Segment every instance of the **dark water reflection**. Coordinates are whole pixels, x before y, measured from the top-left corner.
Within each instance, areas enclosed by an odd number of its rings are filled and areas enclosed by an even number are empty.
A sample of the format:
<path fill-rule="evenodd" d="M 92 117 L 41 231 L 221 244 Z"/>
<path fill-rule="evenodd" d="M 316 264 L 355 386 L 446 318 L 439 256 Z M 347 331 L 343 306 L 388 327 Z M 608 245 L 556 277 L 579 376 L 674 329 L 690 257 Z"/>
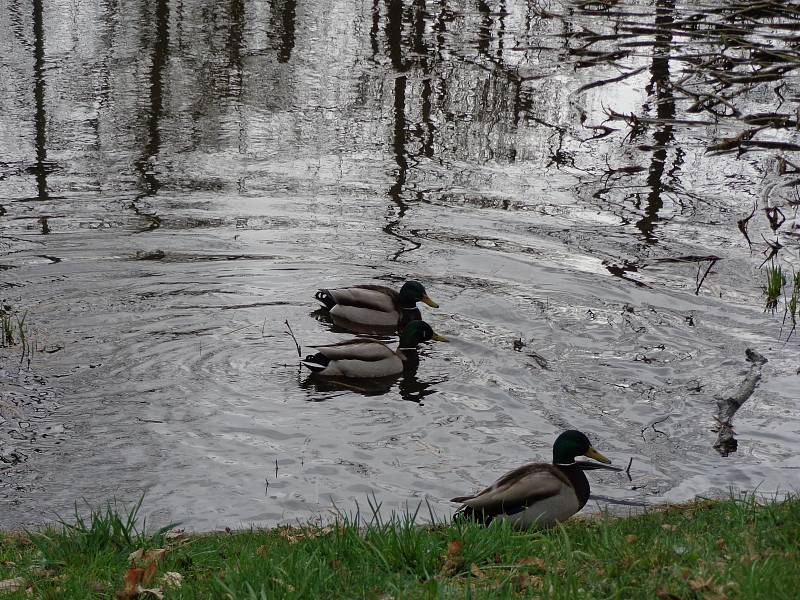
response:
<path fill-rule="evenodd" d="M 475 488 L 526 459 L 547 456 L 552 439 L 565 426 L 583 429 L 620 464 L 634 454 L 633 482 L 613 474 L 599 475 L 595 487 L 604 504 L 659 502 L 740 488 L 785 489 L 797 468 L 797 338 L 779 340 L 780 321 L 762 313 L 763 239 L 782 244 L 778 257 L 789 273 L 797 264 L 798 83 L 797 14 L 790 3 L 635 2 L 241 0 L 117 1 L 10 0 L 0 10 L 0 301 L 27 314 L 41 351 L 20 372 L 17 349 L 0 349 L 0 456 L 25 456 L 0 472 L 0 526 L 34 522 L 69 510 L 75 499 L 135 498 L 145 489 L 155 521 L 183 520 L 197 528 L 303 518 L 375 492 L 389 509 L 424 498 L 445 513 L 448 498 Z M 348 328 L 317 321 L 313 294 L 319 286 L 420 279 L 442 307 L 422 314 L 453 343 L 424 346 L 418 370 L 378 386 L 376 395 L 347 387 L 332 389 L 299 371 L 286 319 L 302 345 L 340 341 Z M 768 357 L 759 389 L 735 417 L 739 451 L 723 459 L 713 449 L 714 394 L 745 376 L 747 346 Z M 736 226 L 755 206 L 748 228 L 753 250 Z"/>

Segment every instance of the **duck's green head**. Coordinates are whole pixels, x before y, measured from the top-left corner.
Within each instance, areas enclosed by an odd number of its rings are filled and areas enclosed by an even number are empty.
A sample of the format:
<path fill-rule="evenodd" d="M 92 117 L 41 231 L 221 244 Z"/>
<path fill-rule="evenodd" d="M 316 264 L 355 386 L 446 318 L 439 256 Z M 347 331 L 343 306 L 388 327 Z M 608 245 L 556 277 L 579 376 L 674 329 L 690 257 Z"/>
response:
<path fill-rule="evenodd" d="M 553 464 L 572 464 L 577 456 L 585 456 L 606 464 L 612 462 L 593 448 L 587 436 L 581 432 L 576 430 L 568 430 L 559 435 L 553 446 Z"/>
<path fill-rule="evenodd" d="M 410 308 L 415 306 L 417 302 L 421 301 L 434 308 L 438 308 L 440 306 L 429 297 L 423 285 L 417 281 L 412 280 L 405 283 L 399 291 L 400 306 Z"/>
<path fill-rule="evenodd" d="M 440 341 L 449 341 L 444 337 L 435 333 L 427 323 L 419 320 L 415 320 L 406 325 L 400 334 L 399 347 L 407 349 L 416 348 L 417 345 L 425 341 L 431 340 Z"/>

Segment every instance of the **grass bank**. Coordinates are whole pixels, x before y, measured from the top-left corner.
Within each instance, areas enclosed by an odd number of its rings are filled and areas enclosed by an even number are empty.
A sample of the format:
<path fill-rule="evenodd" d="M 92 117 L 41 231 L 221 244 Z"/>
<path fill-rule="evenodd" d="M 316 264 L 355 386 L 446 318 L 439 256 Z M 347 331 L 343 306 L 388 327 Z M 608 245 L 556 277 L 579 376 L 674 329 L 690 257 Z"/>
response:
<path fill-rule="evenodd" d="M 764 599 L 797 599 L 800 588 L 800 498 L 761 504 L 749 497 L 719 501 L 700 501 L 627 518 L 576 519 L 546 532 L 526 533 L 495 525 L 487 528 L 468 523 L 419 528 L 408 518 L 372 523 L 364 529 L 346 521 L 335 525 L 216 533 L 186 536 L 164 531 L 144 536 L 135 531 L 136 509 L 123 514 L 109 508 L 74 523 L 60 525 L 36 534 L 0 534 L 0 598 L 228 598 L 237 599 L 292 598 L 531 598 L 602 599 L 607 598 L 681 600 Z"/>

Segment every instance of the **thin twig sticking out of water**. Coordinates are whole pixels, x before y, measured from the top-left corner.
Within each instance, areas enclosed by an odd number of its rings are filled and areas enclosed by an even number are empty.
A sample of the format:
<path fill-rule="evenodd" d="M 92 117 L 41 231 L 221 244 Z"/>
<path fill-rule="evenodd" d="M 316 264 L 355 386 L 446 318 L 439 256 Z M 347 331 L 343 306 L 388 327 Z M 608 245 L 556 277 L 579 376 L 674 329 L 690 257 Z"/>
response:
<path fill-rule="evenodd" d="M 632 481 L 632 478 L 630 474 L 630 469 L 632 464 L 633 458 L 634 457 L 630 457 L 630 459 L 626 469 L 625 468 L 625 472 L 628 477 L 629 481 Z"/>
<path fill-rule="evenodd" d="M 698 271 L 696 276 L 696 280 L 697 286 L 696 285 L 695 296 L 699 295 L 699 292 L 704 281 L 713 266 L 714 266 L 718 259 L 714 258 L 715 259 L 710 260 L 707 268 L 701 278 L 700 275 L 700 267 L 698 263 Z"/>
<path fill-rule="evenodd" d="M 755 214 L 757 209 L 757 203 L 754 203 L 753 209 L 750 215 L 737 221 L 738 228 L 741 231 L 748 243 L 749 248 L 752 250 L 752 243 L 749 237 L 747 229 L 748 223 L 752 218 Z"/>
<path fill-rule="evenodd" d="M 288 330 L 288 332 L 287 332 L 292 338 L 295 344 L 298 353 L 298 357 L 302 358 L 302 354 L 301 347 L 297 341 L 297 340 L 287 319 L 286 321 L 285 319 L 285 324 Z"/>

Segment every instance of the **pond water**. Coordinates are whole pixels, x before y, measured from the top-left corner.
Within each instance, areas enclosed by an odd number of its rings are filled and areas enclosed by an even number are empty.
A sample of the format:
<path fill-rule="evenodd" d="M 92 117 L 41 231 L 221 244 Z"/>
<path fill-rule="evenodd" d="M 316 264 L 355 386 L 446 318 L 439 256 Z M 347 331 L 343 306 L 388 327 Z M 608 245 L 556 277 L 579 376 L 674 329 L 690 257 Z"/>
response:
<path fill-rule="evenodd" d="M 476 490 L 524 461 L 549 459 L 553 438 L 566 427 L 586 431 L 598 449 L 631 474 L 592 472 L 592 508 L 617 510 L 755 488 L 765 494 L 797 488 L 800 470 L 798 340 L 782 322 L 784 299 L 775 314 L 762 310 L 770 243 L 789 278 L 797 262 L 798 81 L 797 6 L 783 3 L 684 2 L 476 0 L 127 0 L 7 0 L 0 9 L 0 295 L 5 313 L 21 319 L 33 351 L 0 347 L 0 527 L 16 527 L 71 513 L 74 501 L 143 500 L 151 524 L 179 521 L 193 529 L 287 522 L 365 506 L 372 495 L 387 511 L 426 502 L 442 517 L 454 510 L 447 499 Z M 350 337 L 314 315 L 316 288 L 371 282 L 399 287 L 408 278 L 422 281 L 440 309 L 422 307 L 426 320 L 452 341 L 424 345 L 419 369 L 378 393 L 319 385 L 300 367 L 286 321 L 303 347 Z M 723 457 L 714 448 L 716 399 L 747 376 L 746 347 L 766 356 L 760 385 L 734 418 L 738 450 Z"/>

